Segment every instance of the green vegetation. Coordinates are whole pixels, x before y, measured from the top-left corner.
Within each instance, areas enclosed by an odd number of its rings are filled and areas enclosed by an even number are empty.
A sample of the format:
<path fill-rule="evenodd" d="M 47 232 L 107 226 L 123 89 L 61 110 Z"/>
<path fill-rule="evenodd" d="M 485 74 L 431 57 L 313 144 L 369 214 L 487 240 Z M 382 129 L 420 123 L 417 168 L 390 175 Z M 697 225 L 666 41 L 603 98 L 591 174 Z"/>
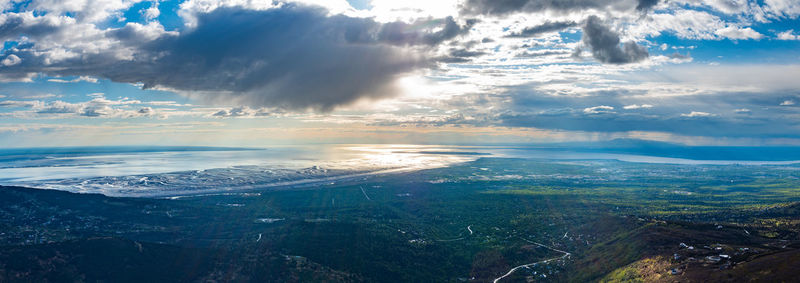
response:
<path fill-rule="evenodd" d="M 793 166 L 700 166 L 626 163 L 613 161 L 555 161 L 485 158 L 473 162 L 447 168 L 370 177 L 311 188 L 287 188 L 173 199 L 130 199 L 8 187 L 0 188 L 0 281 L 38 281 L 55 276 L 111 281 L 279 281 L 489 282 L 517 266 L 538 263 L 514 272 L 502 281 L 591 281 L 630 282 L 659 280 L 682 276 L 680 281 L 691 281 L 704 271 L 723 276 L 750 262 L 763 261 L 797 248 L 800 220 L 800 173 Z M 702 259 L 725 252 L 732 258 L 713 263 L 695 264 L 687 258 Z M 674 267 L 683 270 L 677 276 L 669 273 Z M 101 264 L 122 260 L 128 264 Z M 125 279 L 113 276 L 136 273 Z M 146 252 L 137 252 L 141 244 Z M 21 256 L 28 261 L 14 261 Z M 770 272 L 792 272 L 781 269 Z"/>

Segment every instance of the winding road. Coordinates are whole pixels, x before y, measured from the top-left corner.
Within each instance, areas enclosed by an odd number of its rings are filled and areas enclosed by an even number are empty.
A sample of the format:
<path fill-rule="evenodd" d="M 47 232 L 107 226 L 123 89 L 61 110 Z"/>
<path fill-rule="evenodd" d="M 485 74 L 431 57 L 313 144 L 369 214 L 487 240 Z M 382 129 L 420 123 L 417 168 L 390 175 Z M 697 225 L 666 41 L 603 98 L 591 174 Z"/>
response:
<path fill-rule="evenodd" d="M 564 255 L 532 263 L 517 266 L 508 271 L 507 273 L 493 280 L 493 283 L 496 283 L 502 279 L 510 275 L 517 270 L 521 268 L 525 268 L 542 263 L 546 263 L 551 261 L 565 258 L 570 256 L 571 253 L 556 249 L 539 243 L 535 242 L 522 238 L 519 238 L 524 241 L 555 251 L 563 253 Z"/>
<path fill-rule="evenodd" d="M 439 239 L 434 239 L 435 241 L 442 242 L 447 242 L 461 240 L 467 238 L 460 235 L 464 234 L 463 233 L 462 231 L 457 237 L 459 238 L 441 240 Z M 465 228 L 468 230 L 471 236 L 473 233 L 472 229 L 471 231 L 471 226 L 473 225 L 470 225 Z"/>

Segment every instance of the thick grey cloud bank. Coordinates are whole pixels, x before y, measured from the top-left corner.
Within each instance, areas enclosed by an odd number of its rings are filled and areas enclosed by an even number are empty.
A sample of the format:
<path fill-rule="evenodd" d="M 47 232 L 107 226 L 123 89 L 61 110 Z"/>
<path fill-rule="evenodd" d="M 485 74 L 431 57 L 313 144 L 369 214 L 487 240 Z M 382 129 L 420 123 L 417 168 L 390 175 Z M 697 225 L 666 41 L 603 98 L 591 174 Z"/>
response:
<path fill-rule="evenodd" d="M 652 132 L 661 132 L 692 136 L 727 137 L 800 138 L 800 121 L 793 118 L 796 112 L 791 106 L 780 106 L 781 101 L 800 101 L 800 95 L 788 95 L 783 92 L 722 92 L 711 95 L 647 98 L 647 90 L 602 90 L 586 93 L 582 97 L 551 95 L 546 91 L 525 86 L 511 88 L 499 100 L 507 102 L 501 105 L 505 111 L 492 117 L 492 122 L 498 125 L 513 127 L 530 127 L 544 129 L 606 133 L 616 133 L 633 131 Z"/>
<path fill-rule="evenodd" d="M 602 10 L 607 9 L 622 11 L 635 9 L 642 11 L 648 10 L 658 3 L 658 0 L 468 0 L 462 8 L 462 12 L 466 14 L 482 14 L 495 15 L 525 12 L 554 11 L 559 12 L 568 12 L 592 9 Z"/>
<path fill-rule="evenodd" d="M 631 41 L 620 45 L 620 39 L 618 34 L 602 24 L 601 20 L 595 16 L 589 16 L 583 27 L 583 43 L 587 46 L 591 48 L 591 52 L 594 58 L 604 63 L 619 64 L 638 62 L 647 58 L 649 54 L 646 48 Z"/>
<path fill-rule="evenodd" d="M 109 31 L 105 36 L 124 42 L 131 52 L 122 58 L 117 51 L 101 52 L 54 62 L 42 55 L 35 42 L 9 50 L 4 57 L 18 56 L 22 62 L 0 70 L 5 77 L 12 77 L 41 72 L 53 75 L 87 75 L 107 78 L 117 82 L 142 83 L 145 88 L 160 88 L 171 89 L 205 101 L 298 109 L 330 110 L 339 105 L 350 103 L 362 98 L 378 98 L 394 95 L 393 82 L 398 76 L 431 64 L 424 50 L 468 31 L 474 20 L 460 26 L 453 18 L 424 20 L 422 24 L 391 23 L 382 24 L 367 18 L 357 18 L 340 15 L 328 16 L 324 9 L 293 5 L 285 5 L 279 8 L 257 11 L 234 8 L 220 8 L 206 14 L 198 15 L 196 28 L 178 34 L 164 35 L 148 41 L 142 32 L 129 27 Z M 0 28 L 0 34 L 19 33 L 19 23 L 12 21 Z M 52 33 L 50 28 L 35 28 L 43 33 Z"/>
<path fill-rule="evenodd" d="M 698 111 L 675 115 L 663 116 L 649 115 L 638 113 L 619 113 L 614 111 L 591 113 L 578 109 L 563 109 L 563 111 L 554 111 L 546 113 L 525 113 L 509 112 L 497 115 L 501 125 L 513 127 L 531 127 L 545 129 L 607 133 L 637 131 L 662 132 L 693 136 L 722 137 L 751 137 L 755 136 L 763 138 L 799 138 L 798 132 L 790 130 L 800 127 L 799 123 L 789 120 L 782 120 L 766 122 L 754 118 L 750 119 L 722 117 L 716 115 Z"/>

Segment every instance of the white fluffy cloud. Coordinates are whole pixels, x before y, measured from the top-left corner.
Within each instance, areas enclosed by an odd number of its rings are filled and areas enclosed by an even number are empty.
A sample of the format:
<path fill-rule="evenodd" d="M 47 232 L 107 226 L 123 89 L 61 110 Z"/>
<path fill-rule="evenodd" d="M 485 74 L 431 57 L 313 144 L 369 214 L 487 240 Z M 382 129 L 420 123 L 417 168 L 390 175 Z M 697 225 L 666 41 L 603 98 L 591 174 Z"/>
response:
<path fill-rule="evenodd" d="M 782 40 L 800 40 L 800 35 L 798 35 L 794 34 L 794 30 L 790 29 L 783 32 L 778 33 L 777 35 L 777 39 Z"/>
<path fill-rule="evenodd" d="M 722 37 L 723 37 L 735 40 L 743 39 L 741 40 L 752 39 L 760 39 L 764 37 L 762 34 L 748 27 L 747 28 L 743 28 L 732 26 L 727 26 L 729 27 L 722 28 L 715 31 L 714 33 Z"/>
<path fill-rule="evenodd" d="M 68 13 L 72 15 L 77 21 L 87 23 L 96 23 L 114 17 L 121 17 L 123 11 L 135 4 L 144 0 L 33 0 L 28 4 L 28 8 L 32 10 L 43 11 L 47 11 L 56 15 L 62 15 Z"/>
<path fill-rule="evenodd" d="M 711 117 L 716 115 L 707 112 L 695 111 L 691 111 L 690 113 L 682 114 L 680 115 L 683 117 L 693 118 L 704 117 Z"/>
<path fill-rule="evenodd" d="M 636 104 L 632 104 L 630 105 L 626 105 L 622 108 L 628 110 L 640 109 L 644 109 L 651 108 L 653 107 L 653 105 L 647 104 L 640 104 L 642 105 Z"/>
<path fill-rule="evenodd" d="M 642 38 L 648 36 L 658 36 L 666 33 L 671 34 L 683 39 L 704 40 L 717 40 L 726 39 L 737 40 L 760 39 L 765 36 L 750 27 L 745 27 L 738 23 L 728 22 L 713 14 L 705 11 L 678 9 L 670 12 L 660 12 L 649 15 L 640 22 L 632 23 L 627 29 L 631 36 L 638 38 Z"/>
<path fill-rule="evenodd" d="M 588 114 L 592 114 L 611 113 L 614 109 L 615 108 L 611 106 L 602 105 L 598 106 L 590 107 L 583 109 L 583 113 Z"/>
<path fill-rule="evenodd" d="M 69 80 L 58 78 L 56 78 L 48 79 L 49 82 L 64 83 L 73 83 L 82 82 L 97 83 L 98 79 L 93 77 L 85 76 L 79 76 L 79 77 Z"/>
<path fill-rule="evenodd" d="M 13 54 L 9 54 L 11 55 L 5 56 L 7 57 L 1 60 L 3 61 L 0 61 L 0 64 L 7 67 L 9 66 L 13 66 L 21 63 L 22 61 L 19 57 Z"/>

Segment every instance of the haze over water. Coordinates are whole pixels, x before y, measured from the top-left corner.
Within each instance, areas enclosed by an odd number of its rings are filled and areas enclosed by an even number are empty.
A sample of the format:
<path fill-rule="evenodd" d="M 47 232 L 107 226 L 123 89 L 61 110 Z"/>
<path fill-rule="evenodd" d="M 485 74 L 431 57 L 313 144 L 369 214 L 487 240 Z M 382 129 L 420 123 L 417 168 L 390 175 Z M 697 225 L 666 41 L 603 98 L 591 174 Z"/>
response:
<path fill-rule="evenodd" d="M 796 161 L 764 161 L 700 160 L 611 153 L 589 153 L 563 149 L 486 146 L 389 145 L 319 145 L 315 146 L 285 146 L 262 149 L 240 148 L 122 148 L 116 149 L 90 148 L 72 150 L 60 149 L 26 151 L 12 150 L 3 152 L 0 164 L 0 182 L 5 185 L 17 185 L 119 196 L 161 196 L 191 194 L 206 192 L 302 184 L 313 182 L 332 181 L 372 174 L 431 169 L 472 161 L 482 157 L 526 158 L 556 160 L 615 160 L 631 162 L 703 165 L 781 165 L 797 163 Z"/>

